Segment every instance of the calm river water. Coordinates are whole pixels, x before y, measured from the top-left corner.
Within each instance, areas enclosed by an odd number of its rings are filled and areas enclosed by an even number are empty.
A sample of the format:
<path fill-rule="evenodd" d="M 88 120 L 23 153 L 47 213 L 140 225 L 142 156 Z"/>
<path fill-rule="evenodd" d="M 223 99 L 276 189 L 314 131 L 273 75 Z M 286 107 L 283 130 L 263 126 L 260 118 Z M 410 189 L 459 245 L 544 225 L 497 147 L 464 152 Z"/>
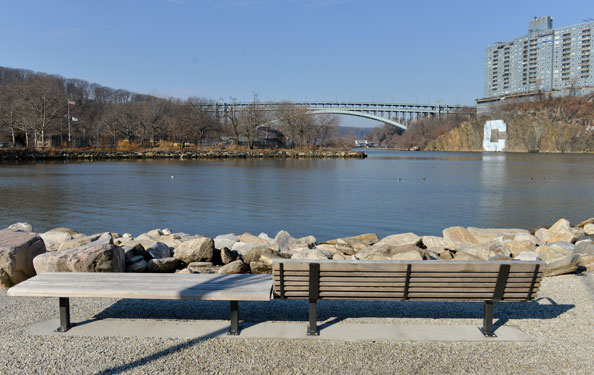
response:
<path fill-rule="evenodd" d="M 411 231 L 420 234 L 440 234 L 443 228 L 454 225 L 488 227 L 516 227 L 530 229 L 551 223 L 562 216 L 574 223 L 594 215 L 594 155 L 503 154 L 398 152 L 369 150 L 366 160 L 324 160 L 120 161 L 108 162 L 0 164 L 0 228 L 18 221 L 28 221 L 38 233 L 61 225 L 88 234 L 102 231 L 129 232 L 136 235 L 151 229 L 168 227 L 175 231 L 212 236 L 225 233 L 265 232 L 272 236 L 283 228 L 295 236 L 314 235 L 320 240 L 372 232 L 380 236 Z"/>

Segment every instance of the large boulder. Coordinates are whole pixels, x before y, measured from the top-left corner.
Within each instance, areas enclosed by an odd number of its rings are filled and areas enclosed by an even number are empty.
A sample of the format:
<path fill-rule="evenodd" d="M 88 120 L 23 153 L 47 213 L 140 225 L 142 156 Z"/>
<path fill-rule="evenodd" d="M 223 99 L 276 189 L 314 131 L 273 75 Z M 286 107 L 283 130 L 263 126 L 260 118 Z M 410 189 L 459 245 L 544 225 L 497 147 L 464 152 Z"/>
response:
<path fill-rule="evenodd" d="M 512 241 L 507 241 L 503 243 L 503 244 L 509 251 L 513 257 L 515 257 L 523 252 L 534 252 L 536 249 L 536 245 L 534 241 L 528 240 L 510 240 Z"/>
<path fill-rule="evenodd" d="M 550 239 L 553 235 L 553 233 L 549 230 L 545 228 L 539 228 L 534 234 L 538 241 L 542 244 L 546 244 Z"/>
<path fill-rule="evenodd" d="M 133 246 L 127 245 L 121 246 L 125 253 L 127 263 L 129 258 L 141 256 L 146 261 L 150 261 L 148 260 L 153 259 L 153 256 L 145 250 L 141 243 L 139 243 Z"/>
<path fill-rule="evenodd" d="M 147 268 L 147 263 L 146 261 L 143 257 L 139 256 L 136 258 L 139 259 L 135 262 L 128 264 L 127 262 L 126 267 L 126 272 L 145 272 Z"/>
<path fill-rule="evenodd" d="M 209 262 L 193 262 L 189 264 L 188 263 L 187 269 L 191 270 L 193 274 L 194 273 L 215 273 L 218 269 L 218 267 L 214 266 L 213 263 Z"/>
<path fill-rule="evenodd" d="M 465 253 L 461 252 L 456 252 L 454 255 L 452 260 L 457 261 L 466 261 L 483 260 L 483 259 L 470 254 Z"/>
<path fill-rule="evenodd" d="M 455 227 L 450 227 L 443 230 L 443 238 L 451 242 L 469 245 L 475 245 L 479 242 L 471 232 L 467 229 L 463 227 L 457 226 L 453 226 Z"/>
<path fill-rule="evenodd" d="M 277 233 L 273 242 L 278 245 L 279 250 L 283 252 L 293 252 L 297 249 L 304 248 L 310 248 L 314 247 L 317 241 L 314 236 L 308 236 L 300 238 L 295 238 L 290 235 L 287 231 L 282 230 Z"/>
<path fill-rule="evenodd" d="M 565 231 L 569 232 L 571 227 L 570 223 L 568 220 L 561 218 L 563 219 L 560 219 L 552 225 L 549 229 L 552 233 L 556 233 L 560 231 Z"/>
<path fill-rule="evenodd" d="M 238 238 L 239 242 L 250 243 L 256 243 L 260 244 L 264 243 L 265 244 L 269 242 L 248 232 L 246 232 L 243 234 L 238 236 Z"/>
<path fill-rule="evenodd" d="M 162 235 L 155 240 L 166 245 L 171 249 L 178 247 L 182 243 L 193 238 L 200 237 L 202 236 L 191 236 L 185 233 L 174 233 L 170 234 L 166 234 Z"/>
<path fill-rule="evenodd" d="M 337 250 L 337 245 L 333 244 L 324 243 L 316 245 L 316 248 L 319 249 L 326 251 L 328 251 L 335 254 L 338 253 L 342 253 L 341 251 Z"/>
<path fill-rule="evenodd" d="M 245 273 L 249 271 L 249 266 L 242 261 L 240 260 L 236 260 L 222 267 L 218 270 L 218 273 L 223 274 L 236 274 Z"/>
<path fill-rule="evenodd" d="M 223 264 L 227 264 L 232 262 L 232 261 L 236 260 L 237 256 L 236 253 L 232 252 L 232 251 L 225 247 L 223 247 L 220 251 L 220 255 L 221 261 Z"/>
<path fill-rule="evenodd" d="M 367 250 L 370 246 L 367 242 L 350 238 L 345 238 L 341 239 L 337 239 L 334 246 L 336 251 L 338 251 L 346 255 L 353 255 L 361 251 Z M 322 245 L 318 246 L 319 247 Z"/>
<path fill-rule="evenodd" d="M 422 249 L 413 244 L 392 245 L 386 244 L 380 246 L 376 246 L 382 242 L 380 241 L 367 250 L 362 251 L 356 254 L 356 258 L 363 260 L 393 260 L 398 259 L 402 256 L 396 254 L 414 251 L 420 254 L 420 252 Z"/>
<path fill-rule="evenodd" d="M 148 272 L 155 273 L 168 273 L 175 272 L 180 265 L 180 260 L 173 257 L 167 257 L 165 258 L 154 258 L 148 261 L 147 268 Z"/>
<path fill-rule="evenodd" d="M 295 239 L 289 243 L 289 246 L 288 250 L 292 250 L 300 248 L 312 248 L 316 246 L 317 241 L 315 237 L 310 235 L 310 236 L 303 237 L 301 238 Z"/>
<path fill-rule="evenodd" d="M 594 224 L 594 218 L 589 218 L 577 224 L 576 227 L 584 228 L 586 225 L 590 224 Z"/>
<path fill-rule="evenodd" d="M 262 255 L 266 255 L 272 257 L 278 257 L 278 252 L 272 250 L 266 247 L 259 247 L 249 250 L 241 255 L 244 263 L 249 264 L 253 262 L 259 262 Z"/>
<path fill-rule="evenodd" d="M 377 234 L 373 233 L 365 233 L 367 234 L 362 234 L 360 235 L 342 238 L 342 240 L 348 241 L 352 240 L 355 241 L 359 241 L 364 243 L 370 246 L 378 242 L 379 240 Z M 330 240 L 322 242 L 322 244 L 330 244 L 332 245 L 337 243 L 338 239 L 332 239 L 334 240 Z"/>
<path fill-rule="evenodd" d="M 291 234 L 284 230 L 280 230 L 277 234 L 274 239 L 276 244 L 279 246 L 280 251 L 285 251 L 289 249 L 289 247 L 290 243 L 294 241 L 296 239 L 290 235 Z"/>
<path fill-rule="evenodd" d="M 492 257 L 488 247 L 483 244 L 479 245 L 480 244 L 470 245 L 465 244 L 461 244 L 452 249 L 456 251 L 456 259 L 462 253 L 472 256 L 477 259 L 487 260 Z"/>
<path fill-rule="evenodd" d="M 309 259 L 314 260 L 318 259 L 320 260 L 324 260 L 329 258 L 327 254 L 321 251 L 314 249 L 302 249 L 300 250 L 295 252 L 291 257 L 291 259 Z"/>
<path fill-rule="evenodd" d="M 580 256 L 559 246 L 550 246 L 544 245 L 537 248 L 537 253 L 538 257 L 545 261 L 544 276 L 553 276 L 575 272 L 578 267 L 579 257 Z"/>
<path fill-rule="evenodd" d="M 37 273 L 52 272 L 125 272 L 125 254 L 123 249 L 113 243 L 113 239 L 110 233 L 103 233 L 97 240 L 78 247 L 46 253 L 40 255 L 34 258 L 33 263 Z"/>
<path fill-rule="evenodd" d="M 530 232 L 524 229 L 510 228 L 482 228 L 468 227 L 468 232 L 480 243 L 487 243 L 491 242 L 495 240 L 527 240 L 531 238 Z"/>
<path fill-rule="evenodd" d="M 216 249 L 221 249 L 227 247 L 225 248 L 231 249 L 236 242 L 239 242 L 238 237 L 237 235 L 233 234 L 227 234 L 223 235 L 219 235 L 214 238 L 214 245 Z"/>
<path fill-rule="evenodd" d="M 46 252 L 45 246 L 43 240 L 38 235 L 28 232 L 8 228 L 0 230 L 0 286 L 5 287 L 10 287 L 31 277 L 36 274 L 33 264 L 33 259 L 37 256 Z"/>
<path fill-rule="evenodd" d="M 371 250 L 375 250 L 383 248 L 387 246 L 396 246 L 394 247 L 409 245 L 416 245 L 420 243 L 421 239 L 418 235 L 408 232 L 410 233 L 405 233 L 392 235 L 385 237 L 373 245 L 371 246 Z"/>
<path fill-rule="evenodd" d="M 231 249 L 231 250 L 236 252 L 240 254 L 245 254 L 253 250 L 260 249 L 268 249 L 274 251 L 279 251 L 279 247 L 275 244 L 265 243 L 250 243 L 236 242 Z"/>
<path fill-rule="evenodd" d="M 594 254 L 594 241 L 591 239 L 586 239 L 576 242 L 575 247 L 575 252 L 581 254 Z"/>
<path fill-rule="evenodd" d="M 571 231 L 562 229 L 555 232 L 554 231 L 552 235 L 546 243 L 548 244 L 558 242 L 572 242 L 576 239 L 574 235 Z"/>
<path fill-rule="evenodd" d="M 262 254 L 260 257 L 258 262 L 260 263 L 264 263 L 267 267 L 271 268 L 273 263 L 273 260 L 276 259 L 284 259 L 276 255 L 274 255 Z"/>
<path fill-rule="evenodd" d="M 184 242 L 175 249 L 173 256 L 187 264 L 194 262 L 198 262 L 205 261 L 209 262 L 213 259 L 214 251 L 214 243 L 213 239 L 206 237 L 200 237 L 202 238 L 197 238 Z"/>
<path fill-rule="evenodd" d="M 31 224 L 30 224 L 26 222 L 19 222 L 9 226 L 8 229 L 12 229 L 24 232 L 32 232 L 33 229 L 32 228 Z"/>
<path fill-rule="evenodd" d="M 73 248 L 77 248 L 92 242 L 98 240 L 102 234 L 96 234 L 88 236 L 74 237 L 70 240 L 68 240 L 60 244 L 57 250 L 64 250 Z M 110 233 L 110 238 L 112 238 L 111 235 Z"/>
<path fill-rule="evenodd" d="M 73 239 L 72 234 L 67 232 L 52 230 L 47 232 L 40 234 L 40 236 L 43 240 L 46 246 L 46 251 L 53 251 L 58 250 L 61 244 L 65 242 Z"/>
<path fill-rule="evenodd" d="M 145 234 L 143 234 L 132 240 L 123 241 L 121 245 L 134 246 L 137 244 L 141 244 L 145 250 L 147 252 L 154 258 L 166 258 L 171 256 L 171 252 L 170 247 L 166 244 L 160 241 L 161 237 L 158 240 Z"/>
<path fill-rule="evenodd" d="M 252 262 L 248 265 L 250 266 L 250 270 L 252 274 L 261 274 L 268 273 L 269 269 L 270 269 L 265 263 L 259 262 Z"/>
<path fill-rule="evenodd" d="M 539 260 L 538 256 L 535 251 L 524 251 L 520 253 L 513 259 L 517 260 L 524 261 L 535 261 Z"/>
<path fill-rule="evenodd" d="M 432 251 L 439 253 L 443 252 L 449 246 L 449 242 L 442 237 L 434 236 L 423 236 L 421 239 L 421 245 L 425 248 Z"/>
<path fill-rule="evenodd" d="M 580 256 L 578 264 L 580 267 L 584 267 L 587 271 L 591 271 L 594 270 L 594 254 L 580 254 Z"/>
<path fill-rule="evenodd" d="M 258 235 L 258 238 L 262 239 L 269 243 L 275 243 L 275 241 L 274 239 L 269 237 L 267 233 L 266 233 L 263 232 Z"/>

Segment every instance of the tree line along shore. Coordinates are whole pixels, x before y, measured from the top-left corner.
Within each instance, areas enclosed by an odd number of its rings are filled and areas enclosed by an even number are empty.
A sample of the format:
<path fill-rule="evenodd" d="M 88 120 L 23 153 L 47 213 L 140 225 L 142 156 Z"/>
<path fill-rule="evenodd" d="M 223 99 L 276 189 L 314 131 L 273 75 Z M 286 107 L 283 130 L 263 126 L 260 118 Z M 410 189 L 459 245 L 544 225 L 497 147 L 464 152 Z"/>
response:
<path fill-rule="evenodd" d="M 532 231 L 512 228 L 480 228 L 455 226 L 443 230 L 442 236 L 419 236 L 413 233 L 393 234 L 380 239 L 375 233 L 369 233 L 319 242 L 313 235 L 296 238 L 283 229 L 272 238 L 265 233 L 257 235 L 246 233 L 239 235 L 232 233 L 220 235 L 213 238 L 197 234 L 175 233 L 168 229 L 155 229 L 137 236 L 109 232 L 86 235 L 67 228 L 56 228 L 43 233 L 35 233 L 28 223 L 17 223 L 0 230 L 0 286 L 9 287 L 42 272 L 142 272 L 195 273 L 270 273 L 274 258 L 337 260 L 449 260 L 507 260 L 526 261 L 543 260 L 544 277 L 584 271 L 594 271 L 594 217 L 572 226 L 568 220 L 560 219 L 552 225 Z"/>
<path fill-rule="evenodd" d="M 312 115 L 307 109 L 288 102 L 278 102 L 272 111 L 254 95 L 247 106 L 239 110 L 232 106 L 223 111 L 212 110 L 220 101 L 204 98 L 191 97 L 184 100 L 176 98 L 161 98 L 103 86 L 85 81 L 18 69 L 0 67 L 0 149 L 17 146 L 32 150 L 85 148 L 125 150 L 131 148 L 143 149 L 174 148 L 181 150 L 194 147 L 215 146 L 220 148 L 239 147 L 250 149 L 283 148 L 304 150 L 319 149 L 347 149 L 354 146 L 355 139 L 366 139 L 379 147 L 404 150 L 447 151 L 482 151 L 484 123 L 489 120 L 503 120 L 507 125 L 506 152 L 594 153 L 594 95 L 555 97 L 541 93 L 530 100 L 522 102 L 507 100 L 494 108 L 490 114 L 478 116 L 474 108 L 466 107 L 442 117 L 421 117 L 408 122 L 406 131 L 387 124 L 367 131 L 362 128 L 340 129 L 338 117 L 330 115 Z M 236 103 L 237 99 L 229 97 L 228 103 Z"/>
<path fill-rule="evenodd" d="M 304 107 L 300 107 L 288 102 L 277 102 L 273 110 L 263 104 L 255 93 L 248 105 L 239 110 L 235 106 L 215 107 L 221 102 L 206 98 L 192 97 L 187 99 L 165 98 L 106 87 L 95 83 L 25 70 L 0 67 L 0 141 L 32 149 L 41 149 L 51 147 L 78 147 L 115 148 L 123 143 L 141 148 L 154 147 L 166 144 L 179 147 L 214 145 L 225 146 L 234 145 L 249 148 L 342 148 L 354 145 L 354 139 L 346 138 L 339 134 L 338 117 L 330 115 L 313 115 Z M 236 103 L 237 99 L 229 98 L 228 103 Z"/>

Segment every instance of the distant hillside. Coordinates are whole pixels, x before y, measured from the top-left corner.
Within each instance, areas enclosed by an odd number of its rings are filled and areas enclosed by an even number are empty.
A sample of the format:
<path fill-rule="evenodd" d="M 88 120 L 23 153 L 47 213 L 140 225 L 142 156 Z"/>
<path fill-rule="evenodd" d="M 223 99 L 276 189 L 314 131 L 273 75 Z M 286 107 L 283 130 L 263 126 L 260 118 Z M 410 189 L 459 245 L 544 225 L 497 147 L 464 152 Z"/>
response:
<path fill-rule="evenodd" d="M 501 108 L 498 112 L 469 121 L 464 122 L 427 145 L 424 149 L 438 151 L 482 151 L 483 129 L 486 121 L 501 119 L 507 124 L 507 130 L 506 151 L 517 152 L 527 152 L 532 151 L 558 153 L 594 153 L 594 95 L 584 97 L 544 98 L 538 101 L 512 104 Z"/>

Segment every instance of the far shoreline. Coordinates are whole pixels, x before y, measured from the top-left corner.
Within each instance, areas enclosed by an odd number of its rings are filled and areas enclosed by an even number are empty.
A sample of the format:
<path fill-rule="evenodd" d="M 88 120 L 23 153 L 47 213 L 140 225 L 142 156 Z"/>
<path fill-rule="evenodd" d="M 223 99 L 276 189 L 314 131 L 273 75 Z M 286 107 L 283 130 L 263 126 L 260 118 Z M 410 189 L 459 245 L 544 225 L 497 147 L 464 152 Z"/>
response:
<path fill-rule="evenodd" d="M 118 160 L 157 160 L 161 159 L 198 160 L 241 159 L 365 159 L 368 155 L 364 152 L 339 149 L 305 150 L 283 149 L 198 149 L 186 150 L 150 149 L 129 150 L 105 149 L 83 149 L 65 150 L 59 149 L 41 150 L 19 149 L 0 150 L 0 161 L 69 161 Z"/>

